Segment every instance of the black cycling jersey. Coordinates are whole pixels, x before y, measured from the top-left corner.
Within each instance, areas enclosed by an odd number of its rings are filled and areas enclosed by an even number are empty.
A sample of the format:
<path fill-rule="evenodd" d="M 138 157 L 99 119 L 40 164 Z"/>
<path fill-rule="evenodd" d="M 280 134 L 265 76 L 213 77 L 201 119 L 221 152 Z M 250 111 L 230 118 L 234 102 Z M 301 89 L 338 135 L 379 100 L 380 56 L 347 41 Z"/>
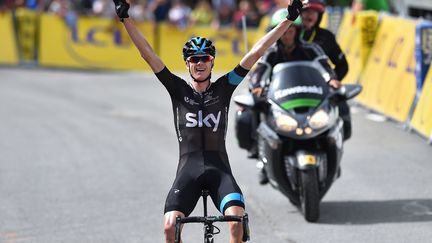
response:
<path fill-rule="evenodd" d="M 166 67 L 156 75 L 169 92 L 171 99 L 177 136 L 179 143 L 180 160 L 175 181 L 168 195 L 165 207 L 165 212 L 176 210 L 188 215 L 191 213 L 200 195 L 202 189 L 208 189 L 215 204 L 223 214 L 228 205 L 244 206 L 242 194 L 232 175 L 226 152 L 225 143 L 229 105 L 232 94 L 237 86 L 246 75 L 248 71 L 238 65 L 235 69 L 210 84 L 206 91 L 198 93 L 184 80 L 170 72 Z"/>
<path fill-rule="evenodd" d="M 341 82 L 348 72 L 348 63 L 345 56 L 337 42 L 334 34 L 328 30 L 318 27 L 316 27 L 311 30 L 303 30 L 302 35 L 304 41 L 311 42 L 318 44 L 324 51 L 334 65 L 334 70 L 337 76 L 338 81 L 339 79 Z"/>

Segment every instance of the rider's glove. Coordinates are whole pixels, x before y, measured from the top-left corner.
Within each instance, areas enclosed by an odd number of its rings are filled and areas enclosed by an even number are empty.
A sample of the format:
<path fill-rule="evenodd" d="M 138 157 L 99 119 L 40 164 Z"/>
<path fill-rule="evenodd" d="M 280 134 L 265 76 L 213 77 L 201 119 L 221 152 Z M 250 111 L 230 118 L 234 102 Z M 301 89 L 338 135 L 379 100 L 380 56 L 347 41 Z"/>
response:
<path fill-rule="evenodd" d="M 115 5 L 115 9 L 116 13 L 122 22 L 123 22 L 124 18 L 128 18 L 129 17 L 128 12 L 128 10 L 130 6 L 126 1 L 127 0 L 113 0 L 113 1 Z"/>
<path fill-rule="evenodd" d="M 297 19 L 301 12 L 301 10 L 303 6 L 302 2 L 299 0 L 293 0 L 292 4 L 287 7 L 288 12 L 287 19 L 294 22 Z"/>

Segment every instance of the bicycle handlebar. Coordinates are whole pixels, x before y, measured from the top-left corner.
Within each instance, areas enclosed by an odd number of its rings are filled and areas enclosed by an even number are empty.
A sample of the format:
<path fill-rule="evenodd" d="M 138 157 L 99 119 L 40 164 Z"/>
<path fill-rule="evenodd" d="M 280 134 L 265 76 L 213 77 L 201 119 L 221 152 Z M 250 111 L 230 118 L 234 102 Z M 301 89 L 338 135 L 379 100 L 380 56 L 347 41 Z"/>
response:
<path fill-rule="evenodd" d="M 232 221 L 241 222 L 243 218 L 243 216 L 236 216 L 229 215 L 225 216 L 217 216 L 197 217 L 188 217 L 180 218 L 179 223 L 203 223 L 222 222 L 227 222 Z"/>

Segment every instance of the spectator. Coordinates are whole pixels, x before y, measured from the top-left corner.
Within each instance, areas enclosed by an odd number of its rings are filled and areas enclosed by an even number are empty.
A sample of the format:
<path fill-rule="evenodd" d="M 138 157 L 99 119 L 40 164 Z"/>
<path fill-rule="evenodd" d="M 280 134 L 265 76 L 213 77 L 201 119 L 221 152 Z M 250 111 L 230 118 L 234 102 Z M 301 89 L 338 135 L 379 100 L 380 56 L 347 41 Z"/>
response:
<path fill-rule="evenodd" d="M 73 1 L 68 1 L 71 2 L 74 4 L 74 8 L 80 16 L 81 15 L 91 15 L 93 12 L 93 0 L 77 0 Z"/>
<path fill-rule="evenodd" d="M 233 20 L 234 23 L 236 28 L 242 28 L 242 17 L 245 16 L 246 18 L 246 26 L 255 28 L 259 26 L 260 17 L 256 6 L 253 2 L 246 0 L 241 0 L 239 3 L 239 8 L 234 15 Z"/>
<path fill-rule="evenodd" d="M 62 17 L 65 17 L 71 10 L 71 5 L 70 1 L 64 0 L 53 0 L 49 6 L 48 8 L 48 12 L 50 12 Z"/>
<path fill-rule="evenodd" d="M 271 10 L 270 8 L 270 13 L 268 14 L 273 15 L 274 12 L 285 7 L 288 3 L 288 1 L 286 0 L 273 0 L 273 6 Z"/>
<path fill-rule="evenodd" d="M 168 17 L 169 22 L 174 25 L 181 29 L 185 29 L 187 27 L 191 12 L 190 8 L 184 4 L 182 0 L 174 0 L 172 8 L 169 10 Z"/>
<path fill-rule="evenodd" d="M 232 25 L 232 21 L 234 12 L 235 11 L 228 6 L 230 5 L 222 5 L 218 10 L 214 20 L 213 25 L 216 28 L 220 28 L 227 27 Z"/>
<path fill-rule="evenodd" d="M 14 1 L 12 0 L 0 0 L 0 13 L 8 10 L 13 9 L 14 3 Z"/>
<path fill-rule="evenodd" d="M 100 17 L 102 17 L 113 18 L 115 13 L 114 14 L 112 10 L 114 6 L 114 5 L 112 1 L 110 0 L 95 0 L 92 5 L 93 15 Z"/>
<path fill-rule="evenodd" d="M 237 4 L 236 0 L 211 0 L 213 8 L 214 9 L 218 11 L 222 9 L 222 7 L 226 7 L 233 11 L 236 9 L 237 5 Z"/>
<path fill-rule="evenodd" d="M 153 14 L 152 14 L 147 6 L 147 0 L 130 0 L 131 6 L 129 10 L 129 15 L 134 19 L 137 21 L 139 21 L 152 20 L 153 16 Z"/>
<path fill-rule="evenodd" d="M 257 7 L 259 15 L 262 17 L 266 15 L 269 15 L 272 8 L 273 1 L 269 0 L 257 0 Z"/>
<path fill-rule="evenodd" d="M 341 7 L 345 8 L 346 7 L 350 7 L 352 6 L 352 2 L 354 1 L 351 0 L 327 0 L 327 6 L 336 7 Z"/>
<path fill-rule="evenodd" d="M 353 12 L 355 12 L 363 10 L 367 10 L 384 11 L 390 11 L 390 7 L 388 1 L 386 0 L 354 0 L 352 4 L 352 8 Z"/>
<path fill-rule="evenodd" d="M 153 19 L 157 24 L 157 22 L 161 22 L 167 20 L 169 10 L 171 5 L 170 6 L 170 1 L 166 0 L 154 0 L 150 3 L 149 7 L 149 11 L 153 14 Z"/>
<path fill-rule="evenodd" d="M 216 14 L 213 22 L 213 26 L 216 28 L 231 26 L 232 24 L 233 15 L 236 9 L 237 3 L 235 0 L 213 0 L 212 3 L 213 9 L 216 10 Z"/>
<path fill-rule="evenodd" d="M 207 0 L 200 0 L 192 11 L 190 21 L 191 19 L 191 24 L 196 25 L 210 25 L 214 19 L 214 14 L 210 4 Z"/>

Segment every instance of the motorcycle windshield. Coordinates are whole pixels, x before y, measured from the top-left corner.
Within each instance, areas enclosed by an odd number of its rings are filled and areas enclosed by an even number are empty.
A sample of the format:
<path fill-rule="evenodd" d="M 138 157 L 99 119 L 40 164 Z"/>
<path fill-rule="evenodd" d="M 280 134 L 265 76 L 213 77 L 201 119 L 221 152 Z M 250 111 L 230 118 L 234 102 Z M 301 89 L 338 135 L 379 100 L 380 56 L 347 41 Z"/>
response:
<path fill-rule="evenodd" d="M 328 94 L 329 90 L 327 83 L 329 76 L 327 72 L 318 64 L 311 62 L 292 62 L 286 63 L 277 64 L 273 69 L 271 81 L 268 92 L 268 98 L 272 100 L 284 109 L 287 110 L 298 108 L 304 108 L 317 107 Z"/>

